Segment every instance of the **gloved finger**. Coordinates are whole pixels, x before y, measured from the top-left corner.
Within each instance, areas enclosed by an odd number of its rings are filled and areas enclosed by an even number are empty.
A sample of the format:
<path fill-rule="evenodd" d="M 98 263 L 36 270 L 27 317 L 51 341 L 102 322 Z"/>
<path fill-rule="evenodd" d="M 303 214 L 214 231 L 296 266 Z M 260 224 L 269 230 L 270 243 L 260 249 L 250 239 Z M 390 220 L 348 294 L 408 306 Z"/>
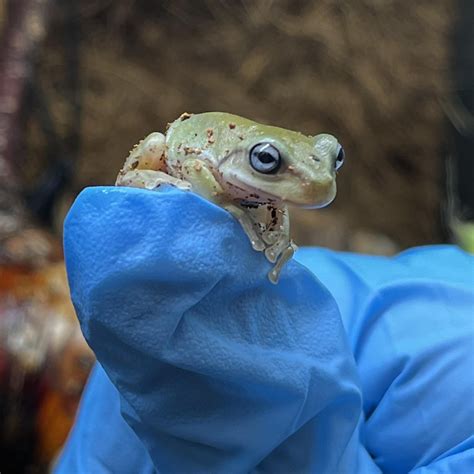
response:
<path fill-rule="evenodd" d="M 164 472 L 248 472 L 255 468 L 277 472 L 334 472 L 346 463 L 350 466 L 358 452 L 356 430 L 360 414 L 360 397 L 355 368 L 334 300 L 324 287 L 302 265 L 292 262 L 284 269 L 279 285 L 272 285 L 266 278 L 269 266 L 262 254 L 253 251 L 243 231 L 227 212 L 192 194 L 172 189 L 161 192 L 122 188 L 90 188 L 81 194 L 72 208 L 65 224 L 65 252 L 72 297 L 86 338 L 121 395 L 124 416 L 146 446 L 157 469 Z"/>

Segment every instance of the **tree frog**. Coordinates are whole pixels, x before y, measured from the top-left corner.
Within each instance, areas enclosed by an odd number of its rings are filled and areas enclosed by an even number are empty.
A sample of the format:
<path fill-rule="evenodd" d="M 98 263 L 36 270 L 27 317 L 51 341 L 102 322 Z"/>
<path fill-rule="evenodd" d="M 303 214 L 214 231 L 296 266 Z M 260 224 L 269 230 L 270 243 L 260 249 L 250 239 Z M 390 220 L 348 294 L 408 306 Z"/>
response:
<path fill-rule="evenodd" d="M 300 133 L 262 124 L 229 113 L 209 112 L 198 114 L 184 114 L 168 126 L 165 134 L 156 132 L 150 134 L 133 148 L 118 175 L 116 185 L 138 187 L 153 190 L 164 184 L 169 184 L 184 190 L 189 190 L 222 207 L 232 214 L 240 223 L 248 237 L 254 250 L 263 252 L 266 258 L 274 265 L 268 275 L 271 283 L 277 283 L 282 268 L 293 255 L 297 248 L 290 237 L 288 205 L 310 208 L 318 208 L 328 205 L 334 198 L 336 193 L 335 172 L 343 165 L 345 151 L 334 136 L 326 134 L 307 136 Z"/>

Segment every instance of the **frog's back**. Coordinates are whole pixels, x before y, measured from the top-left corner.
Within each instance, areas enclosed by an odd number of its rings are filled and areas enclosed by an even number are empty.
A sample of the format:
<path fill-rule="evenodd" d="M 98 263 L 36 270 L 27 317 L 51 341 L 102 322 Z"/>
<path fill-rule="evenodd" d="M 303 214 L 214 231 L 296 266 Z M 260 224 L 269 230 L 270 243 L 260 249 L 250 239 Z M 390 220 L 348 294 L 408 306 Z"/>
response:
<path fill-rule="evenodd" d="M 195 114 L 183 113 L 180 117 L 170 124 L 168 131 L 168 135 L 182 139 L 186 138 L 191 133 L 195 133 L 199 130 L 206 130 L 209 128 L 230 129 L 231 130 L 237 127 L 250 127 L 253 125 L 260 125 L 256 122 L 233 114 L 222 112 L 205 112 L 203 113 Z"/>
<path fill-rule="evenodd" d="M 184 114 L 176 120 L 170 124 L 166 137 L 170 167 L 176 169 L 186 156 L 193 152 L 202 158 L 216 166 L 221 158 L 231 150 L 239 148 L 245 141 L 257 141 L 260 137 L 278 139 L 292 146 L 297 145 L 312 148 L 314 144 L 314 138 L 300 133 L 273 126 L 262 124 L 233 114 L 221 112 L 207 112 L 198 114 Z"/>
<path fill-rule="evenodd" d="M 184 114 L 169 125 L 166 135 L 167 153 L 167 159 L 168 167 L 171 172 L 179 172 L 180 167 L 184 160 L 191 155 L 204 160 L 216 167 L 220 158 L 231 150 L 236 148 L 243 138 L 243 130 L 248 130 L 253 127 L 257 128 L 260 124 L 233 114 L 218 112 L 207 112 L 199 114 Z"/>
<path fill-rule="evenodd" d="M 184 141 L 199 131 L 206 131 L 210 129 L 223 132 L 232 131 L 236 134 L 243 133 L 252 133 L 274 135 L 293 135 L 300 140 L 305 136 L 299 132 L 291 131 L 282 128 L 264 124 L 233 114 L 222 112 L 204 112 L 206 113 L 192 114 L 184 113 L 176 120 L 170 124 L 168 131 L 171 140 L 179 140 Z"/>

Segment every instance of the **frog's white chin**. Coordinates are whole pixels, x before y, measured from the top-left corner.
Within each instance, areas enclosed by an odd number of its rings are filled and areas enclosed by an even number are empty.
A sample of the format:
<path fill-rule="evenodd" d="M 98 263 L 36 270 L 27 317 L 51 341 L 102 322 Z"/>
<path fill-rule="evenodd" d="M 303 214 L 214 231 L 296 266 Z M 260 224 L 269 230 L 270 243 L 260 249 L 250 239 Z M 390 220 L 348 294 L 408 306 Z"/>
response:
<path fill-rule="evenodd" d="M 314 197 L 314 199 L 303 200 L 291 199 L 283 199 L 286 203 L 292 206 L 307 209 L 316 209 L 325 207 L 329 205 L 335 198 L 337 189 L 334 181 L 327 192 Z"/>
<path fill-rule="evenodd" d="M 335 192 L 330 198 L 330 199 L 325 200 L 316 204 L 308 204 L 294 203 L 290 201 L 286 201 L 288 204 L 297 207 L 305 209 L 316 209 L 323 208 L 331 204 L 334 200 L 336 196 Z"/>

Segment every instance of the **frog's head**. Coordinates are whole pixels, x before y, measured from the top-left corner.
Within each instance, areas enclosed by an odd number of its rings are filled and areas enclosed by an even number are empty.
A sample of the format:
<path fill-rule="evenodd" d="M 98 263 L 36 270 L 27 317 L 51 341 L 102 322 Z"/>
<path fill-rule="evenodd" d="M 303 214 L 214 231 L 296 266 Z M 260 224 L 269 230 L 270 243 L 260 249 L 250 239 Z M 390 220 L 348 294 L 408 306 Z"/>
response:
<path fill-rule="evenodd" d="M 344 151 L 336 138 L 327 134 L 321 134 L 314 136 L 305 136 L 300 133 L 263 125 L 241 119 L 232 125 L 232 131 L 239 138 L 227 149 L 222 151 L 219 165 L 220 181 L 236 198 L 257 203 L 269 203 L 283 201 L 300 207 L 317 208 L 328 205 L 336 196 L 336 171 L 342 166 L 344 159 Z"/>

